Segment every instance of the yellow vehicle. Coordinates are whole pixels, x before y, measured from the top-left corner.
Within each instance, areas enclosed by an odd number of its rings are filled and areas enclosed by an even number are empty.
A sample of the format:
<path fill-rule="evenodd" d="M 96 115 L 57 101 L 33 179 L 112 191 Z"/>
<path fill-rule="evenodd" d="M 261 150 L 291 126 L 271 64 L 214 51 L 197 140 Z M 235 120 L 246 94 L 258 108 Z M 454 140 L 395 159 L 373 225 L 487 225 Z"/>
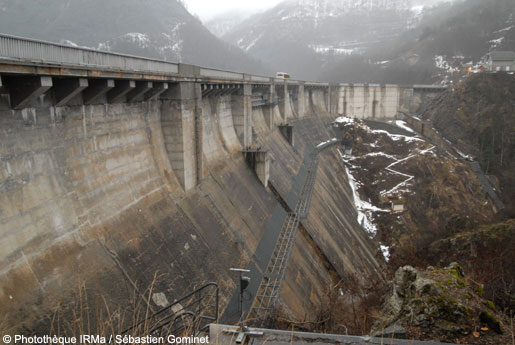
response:
<path fill-rule="evenodd" d="M 290 79 L 290 75 L 288 73 L 282 72 L 277 72 L 276 74 L 276 78 L 288 80 Z"/>

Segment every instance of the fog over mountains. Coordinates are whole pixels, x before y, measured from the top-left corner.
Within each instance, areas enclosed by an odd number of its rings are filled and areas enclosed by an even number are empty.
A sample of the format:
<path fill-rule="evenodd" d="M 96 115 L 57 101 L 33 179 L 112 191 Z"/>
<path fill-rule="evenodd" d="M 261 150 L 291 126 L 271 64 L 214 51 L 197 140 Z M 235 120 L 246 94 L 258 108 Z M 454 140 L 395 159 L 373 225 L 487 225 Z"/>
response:
<path fill-rule="evenodd" d="M 284 70 L 301 79 L 329 80 L 336 82 L 343 80 L 351 82 L 397 82 L 401 83 L 424 82 L 439 82 L 443 77 L 441 67 L 447 63 L 447 57 L 459 56 L 475 61 L 492 49 L 509 48 L 508 39 L 496 37 L 496 32 L 505 29 L 509 34 L 513 15 L 513 1 L 502 0 L 494 1 L 478 1 L 474 0 L 458 1 L 365 0 L 361 1 L 345 0 L 287 0 L 269 10 L 246 19 L 222 35 L 223 39 L 239 47 L 251 55 L 268 63 L 278 70 Z M 490 47 L 489 41 L 500 39 L 498 47 Z M 446 61 L 439 64 L 434 59 Z"/>
<path fill-rule="evenodd" d="M 281 3 L 275 7 L 263 13 L 255 15 L 236 26 L 221 38 L 239 47 L 251 55 L 268 62 L 279 70 L 285 70 L 304 79 L 316 79 L 324 66 L 325 56 L 329 54 L 338 56 L 362 52 L 378 41 L 392 41 L 411 26 L 417 15 L 411 10 L 410 1 L 374 0 L 361 1 L 349 0 L 289 0 Z"/>
<path fill-rule="evenodd" d="M 190 14 L 181 3 L 175 0 L 41 0 L 0 0 L 0 32 L 8 34 L 76 45 L 172 61 L 178 61 L 210 67 L 263 74 L 272 72 L 237 48 L 218 39 L 203 26 L 201 22 Z"/>
<path fill-rule="evenodd" d="M 0 32 L 8 34 L 161 59 L 271 76 L 277 71 L 287 71 L 296 79 L 343 82 L 410 83 L 438 83 L 447 78 L 450 71 L 469 61 L 476 63 L 489 51 L 497 49 L 515 50 L 515 2 L 511 0 L 369 0 L 285 0 L 269 10 L 255 14 L 234 11 L 210 20 L 205 26 L 185 9 L 181 1 L 175 0 L 22 0 L 0 0 Z"/>

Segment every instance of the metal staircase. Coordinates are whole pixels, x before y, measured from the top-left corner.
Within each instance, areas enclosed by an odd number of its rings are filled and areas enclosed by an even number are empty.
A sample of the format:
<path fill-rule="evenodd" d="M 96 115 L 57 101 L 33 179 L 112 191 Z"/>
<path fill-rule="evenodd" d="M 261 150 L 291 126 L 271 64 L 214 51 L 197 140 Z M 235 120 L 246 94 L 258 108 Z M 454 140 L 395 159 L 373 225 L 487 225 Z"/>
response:
<path fill-rule="evenodd" d="M 300 220 L 306 218 L 309 210 L 315 183 L 319 160 L 319 150 L 315 149 L 310 155 L 310 162 L 307 169 L 307 176 L 297 203 L 293 212 L 289 212 L 284 223 L 275 246 L 275 248 L 262 279 L 253 304 L 248 315 L 248 320 L 254 323 L 258 322 L 262 326 L 274 310 L 280 294 L 287 267 L 293 248 Z"/>

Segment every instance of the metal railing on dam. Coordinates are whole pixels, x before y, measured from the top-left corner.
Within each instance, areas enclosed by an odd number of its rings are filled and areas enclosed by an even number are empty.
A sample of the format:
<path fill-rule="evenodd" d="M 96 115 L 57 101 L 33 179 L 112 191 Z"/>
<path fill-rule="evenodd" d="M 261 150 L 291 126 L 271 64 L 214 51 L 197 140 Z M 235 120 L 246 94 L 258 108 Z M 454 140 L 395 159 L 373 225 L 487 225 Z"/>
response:
<path fill-rule="evenodd" d="M 50 42 L 4 35 L 0 35 L 0 58 L 11 58 L 23 61 L 40 62 L 48 64 L 53 63 L 63 65 L 80 66 L 94 68 L 109 68 L 129 71 L 148 72 L 170 74 L 178 74 L 178 64 L 175 63 L 116 53 L 107 52 L 86 48 L 69 46 Z"/>
<path fill-rule="evenodd" d="M 260 76 L 237 72 L 196 66 L 179 63 L 112 52 L 102 51 L 85 47 L 78 47 L 40 40 L 0 34 L 0 63 L 7 63 L 49 66 L 53 65 L 87 69 L 145 73 L 174 77 L 193 77 L 203 79 L 213 79 L 230 82 L 239 81 L 252 84 L 279 84 L 294 85 L 303 84 L 308 87 L 315 88 L 328 88 L 332 86 L 352 86 L 352 84 L 332 84 L 328 83 L 296 80 L 286 80 L 273 77 Z M 425 89 L 444 89 L 440 86 L 430 85 L 416 85 L 416 88 Z M 185 65 L 192 68 L 180 68 Z M 21 69 L 15 73 L 23 73 Z"/>
<path fill-rule="evenodd" d="M 181 74 L 179 63 L 104 51 L 83 47 L 77 47 L 51 42 L 0 34 L 0 62 L 11 60 L 15 63 L 22 63 L 69 66 L 83 68 L 115 70 L 119 71 L 149 73 L 176 76 Z M 247 80 L 251 82 L 270 83 L 274 81 L 283 83 L 283 80 L 268 77 L 251 75 L 230 71 L 193 66 L 197 77 L 221 79 L 231 81 L 238 80 L 242 81 Z"/>

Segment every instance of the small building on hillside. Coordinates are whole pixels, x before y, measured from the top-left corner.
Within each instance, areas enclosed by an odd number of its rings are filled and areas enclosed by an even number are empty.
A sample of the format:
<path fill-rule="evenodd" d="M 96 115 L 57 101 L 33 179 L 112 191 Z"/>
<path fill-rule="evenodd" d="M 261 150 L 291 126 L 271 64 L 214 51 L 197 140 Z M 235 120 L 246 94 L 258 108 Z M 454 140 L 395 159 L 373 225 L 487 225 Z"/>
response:
<path fill-rule="evenodd" d="M 392 211 L 395 213 L 399 213 L 404 212 L 405 208 L 405 201 L 402 199 L 398 199 L 396 200 L 392 200 L 391 203 Z"/>
<path fill-rule="evenodd" d="M 487 71 L 496 72 L 511 72 L 515 71 L 515 52 L 509 51 L 494 51 L 487 54 L 485 58 L 486 64 L 485 66 Z"/>

